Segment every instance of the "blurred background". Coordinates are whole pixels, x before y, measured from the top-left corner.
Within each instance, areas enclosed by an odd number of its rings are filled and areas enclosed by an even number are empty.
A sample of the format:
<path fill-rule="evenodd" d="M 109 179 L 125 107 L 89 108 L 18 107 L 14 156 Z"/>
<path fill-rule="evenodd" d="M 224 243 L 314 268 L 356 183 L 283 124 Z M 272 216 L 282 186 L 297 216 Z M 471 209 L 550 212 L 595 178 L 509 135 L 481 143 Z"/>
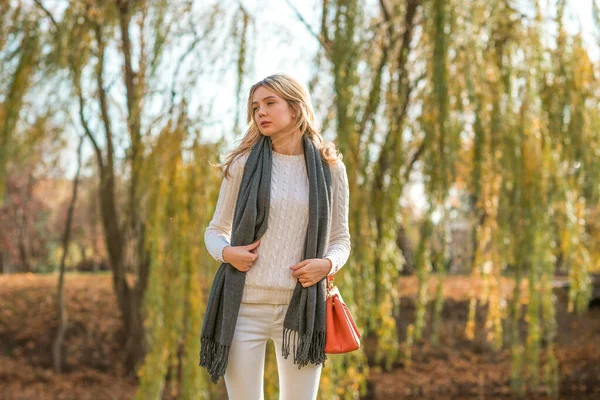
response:
<path fill-rule="evenodd" d="M 222 175 L 213 164 L 240 139 L 246 128 L 246 100 L 251 84 L 279 71 L 294 76 L 309 89 L 324 138 L 335 142 L 343 155 L 349 176 L 352 254 L 335 279 L 363 335 L 360 351 L 329 356 L 320 381 L 320 399 L 599 398 L 600 389 L 600 0 L 226 0 L 222 1 L 160 0 L 0 0 L 0 399 L 226 399 L 223 380 L 214 386 L 199 363 L 199 336 L 208 292 L 219 264 L 206 252 L 202 235 L 214 212 Z M 268 399 L 278 399 L 278 379 L 273 344 L 268 345 L 264 392 Z"/>

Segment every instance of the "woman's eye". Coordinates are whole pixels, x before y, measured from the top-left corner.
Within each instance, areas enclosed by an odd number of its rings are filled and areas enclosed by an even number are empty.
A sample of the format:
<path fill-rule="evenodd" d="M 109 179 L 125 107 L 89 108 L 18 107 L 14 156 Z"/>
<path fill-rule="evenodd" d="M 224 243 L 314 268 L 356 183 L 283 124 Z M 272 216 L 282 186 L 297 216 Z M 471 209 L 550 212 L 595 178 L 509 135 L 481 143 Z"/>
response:
<path fill-rule="evenodd" d="M 271 105 L 276 103 L 273 101 L 269 102 L 266 104 Z M 253 108 L 253 110 L 252 108 L 253 112 L 257 112 L 258 110 L 258 108 Z"/>

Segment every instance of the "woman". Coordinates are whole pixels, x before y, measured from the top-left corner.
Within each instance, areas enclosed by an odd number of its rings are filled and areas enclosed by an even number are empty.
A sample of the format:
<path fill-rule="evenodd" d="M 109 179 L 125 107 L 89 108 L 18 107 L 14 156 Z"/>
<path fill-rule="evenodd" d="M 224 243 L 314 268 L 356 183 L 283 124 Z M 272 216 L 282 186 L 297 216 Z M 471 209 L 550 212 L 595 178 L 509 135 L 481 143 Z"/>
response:
<path fill-rule="evenodd" d="M 349 190 L 345 166 L 332 142 L 324 142 L 315 125 L 315 117 L 308 92 L 294 79 L 281 73 L 268 77 L 251 87 L 248 100 L 248 129 L 238 146 L 220 166 L 226 167 L 214 215 L 204 234 L 205 245 L 215 260 L 222 262 L 212 287 L 202 332 L 201 365 L 207 367 L 215 383 L 222 373 L 230 399 L 262 399 L 266 342 L 271 339 L 275 345 L 279 377 L 280 399 L 315 399 L 324 362 L 324 289 L 327 276 L 335 274 L 346 262 L 351 251 L 348 221 Z M 295 339 L 294 358 L 288 358 L 292 333 Z M 245 245 L 233 245 L 232 224 L 238 240 Z"/>

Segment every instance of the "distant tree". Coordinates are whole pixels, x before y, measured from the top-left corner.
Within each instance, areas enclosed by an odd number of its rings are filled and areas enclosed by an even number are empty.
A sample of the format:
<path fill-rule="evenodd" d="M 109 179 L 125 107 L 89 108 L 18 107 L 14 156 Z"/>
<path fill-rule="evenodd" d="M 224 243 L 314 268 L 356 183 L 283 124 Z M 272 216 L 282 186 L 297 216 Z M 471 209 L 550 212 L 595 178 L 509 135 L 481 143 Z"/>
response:
<path fill-rule="evenodd" d="M 0 208 L 0 259 L 0 269 L 1 273 L 35 272 L 40 268 L 45 266 L 48 256 L 47 245 L 51 237 L 47 224 L 49 211 L 42 198 L 33 191 L 37 180 L 31 170 L 13 169 L 9 167 L 6 185 L 4 204 Z"/>

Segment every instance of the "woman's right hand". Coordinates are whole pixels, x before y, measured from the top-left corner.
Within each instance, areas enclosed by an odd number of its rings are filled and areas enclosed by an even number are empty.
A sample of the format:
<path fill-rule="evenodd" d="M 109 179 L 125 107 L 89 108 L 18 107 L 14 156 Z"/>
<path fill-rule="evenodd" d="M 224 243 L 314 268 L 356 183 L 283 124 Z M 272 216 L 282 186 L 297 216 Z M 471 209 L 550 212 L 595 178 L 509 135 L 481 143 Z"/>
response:
<path fill-rule="evenodd" d="M 251 244 L 243 246 L 226 246 L 223 250 L 222 254 L 224 262 L 230 263 L 233 267 L 242 272 L 247 272 L 258 257 L 258 247 L 260 243 L 260 239 Z"/>

